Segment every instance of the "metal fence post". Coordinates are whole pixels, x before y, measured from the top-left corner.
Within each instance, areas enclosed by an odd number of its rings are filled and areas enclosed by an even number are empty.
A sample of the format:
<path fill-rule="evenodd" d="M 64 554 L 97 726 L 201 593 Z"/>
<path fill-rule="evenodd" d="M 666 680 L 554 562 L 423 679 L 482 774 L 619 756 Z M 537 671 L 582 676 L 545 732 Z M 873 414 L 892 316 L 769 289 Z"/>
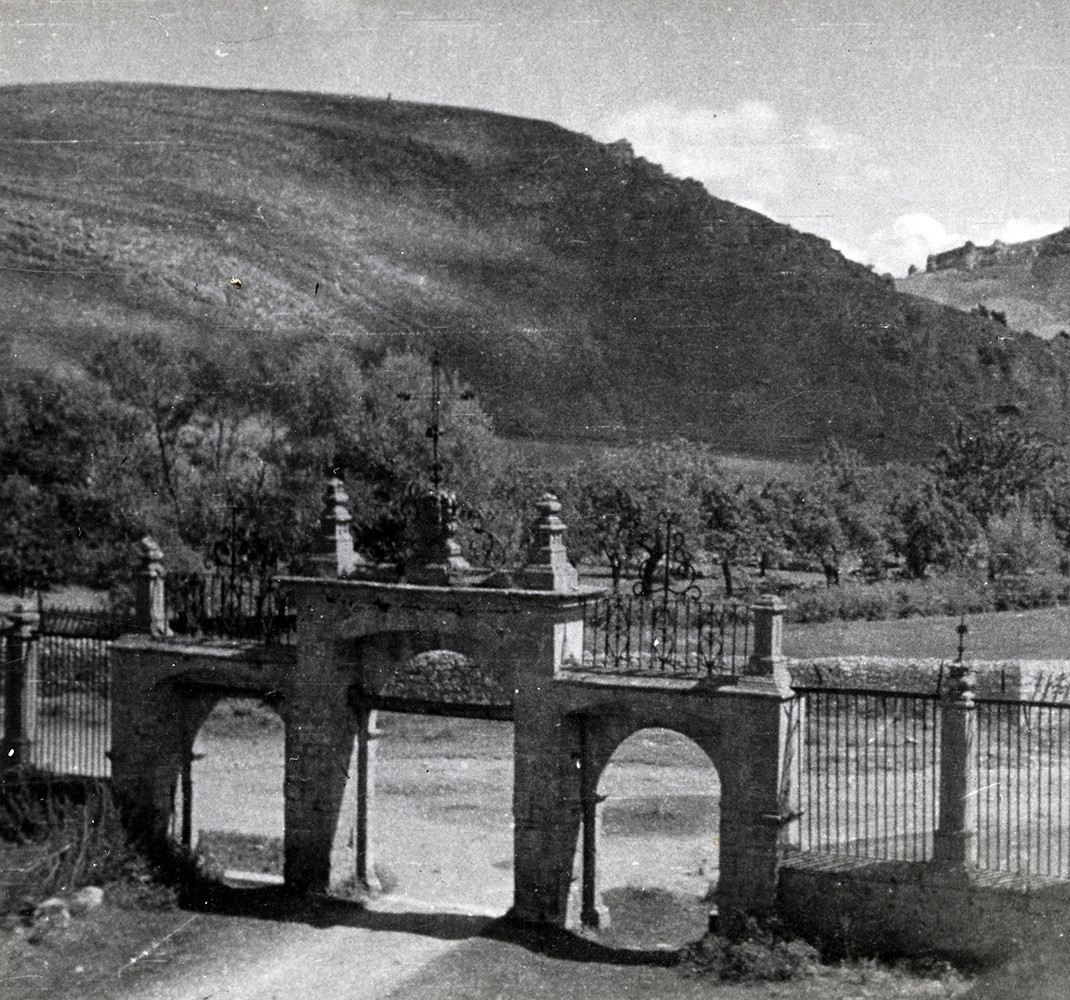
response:
<path fill-rule="evenodd" d="M 974 699 L 975 672 L 967 665 L 958 660 L 949 669 L 946 685 L 941 695 L 940 712 L 941 723 L 939 781 L 939 818 L 934 840 L 933 858 L 936 863 L 951 866 L 967 866 L 976 864 L 977 854 L 975 819 L 977 784 L 975 748 L 977 737 L 977 714 Z"/>
<path fill-rule="evenodd" d="M 141 555 L 141 564 L 137 577 L 135 601 L 135 626 L 139 631 L 155 636 L 166 635 L 168 631 L 167 624 L 165 581 L 166 577 L 162 550 L 151 536 L 146 536 L 140 541 Z"/>
<path fill-rule="evenodd" d="M 9 615 L 10 623 L 7 633 L 7 655 L 3 673 L 4 708 L 2 742 L 0 746 L 0 770 L 7 771 L 29 766 L 36 722 L 39 687 L 37 636 L 40 618 L 34 603 L 27 600 L 20 600 Z"/>

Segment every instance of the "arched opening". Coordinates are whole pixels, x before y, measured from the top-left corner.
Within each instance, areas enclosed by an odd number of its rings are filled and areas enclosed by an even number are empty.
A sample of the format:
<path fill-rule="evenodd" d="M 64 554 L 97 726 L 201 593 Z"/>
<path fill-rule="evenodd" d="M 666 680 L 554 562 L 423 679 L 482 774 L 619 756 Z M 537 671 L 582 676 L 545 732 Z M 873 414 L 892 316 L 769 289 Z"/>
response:
<path fill-rule="evenodd" d="M 409 909 L 457 911 L 474 914 L 503 915 L 512 903 L 513 843 L 512 818 L 513 760 L 512 723 L 486 718 L 379 711 L 373 805 L 370 812 L 369 836 L 375 871 L 383 892 L 383 900 Z"/>
<path fill-rule="evenodd" d="M 283 720 L 264 700 L 254 696 L 228 696 L 217 701 L 195 733 L 191 757 L 176 786 L 171 837 L 191 850 L 211 874 L 239 884 L 282 883 L 283 859 L 285 746 Z"/>
<path fill-rule="evenodd" d="M 708 929 L 719 872 L 720 779 L 708 756 L 695 742 L 676 732 L 661 727 L 638 730 L 618 745 L 596 782 L 598 819 L 595 824 L 594 889 L 600 908 L 597 935 L 608 945 L 633 948 L 674 947 L 701 938 Z M 582 831 L 576 857 L 573 920 L 581 920 L 584 840 Z"/>

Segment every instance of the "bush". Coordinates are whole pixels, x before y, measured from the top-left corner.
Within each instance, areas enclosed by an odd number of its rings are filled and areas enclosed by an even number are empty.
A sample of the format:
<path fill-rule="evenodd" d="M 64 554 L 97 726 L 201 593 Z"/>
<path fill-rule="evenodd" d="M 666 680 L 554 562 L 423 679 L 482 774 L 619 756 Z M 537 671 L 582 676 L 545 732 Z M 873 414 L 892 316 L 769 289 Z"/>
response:
<path fill-rule="evenodd" d="M 736 941 L 711 933 L 683 953 L 682 962 L 694 975 L 713 976 L 722 980 L 738 982 L 783 981 L 814 976 L 818 971 L 820 960 L 818 949 L 803 940 L 784 937 L 771 927 L 752 920 L 748 924 L 746 935 Z"/>
<path fill-rule="evenodd" d="M 1060 559 L 1060 547 L 1049 525 L 1038 525 L 1031 517 L 1019 515 L 1000 518 L 993 518 L 986 531 L 989 553 L 989 573 L 992 580 L 1012 575 L 1022 575 L 1031 570 L 1052 570 L 1058 567 Z"/>
<path fill-rule="evenodd" d="M 943 576 L 921 581 L 900 581 L 808 591 L 789 598 L 786 619 L 793 623 L 821 623 L 833 621 L 876 621 L 928 616 L 944 616 L 1047 607 L 1070 601 L 1070 579 L 1056 574 L 1007 576 L 992 583 L 975 578 L 960 576 Z"/>

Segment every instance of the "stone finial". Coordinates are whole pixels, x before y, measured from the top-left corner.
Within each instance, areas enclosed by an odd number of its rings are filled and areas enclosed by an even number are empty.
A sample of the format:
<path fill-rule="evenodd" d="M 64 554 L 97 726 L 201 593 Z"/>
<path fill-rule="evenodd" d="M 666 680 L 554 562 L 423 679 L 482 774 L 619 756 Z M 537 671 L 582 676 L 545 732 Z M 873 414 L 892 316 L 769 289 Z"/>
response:
<path fill-rule="evenodd" d="M 519 581 L 525 589 L 556 591 L 572 591 L 578 586 L 578 573 L 568 560 L 564 536 L 567 526 L 559 516 L 562 506 L 556 495 L 547 492 L 534 504 L 538 513 L 532 528 L 532 540 L 528 550 L 525 564 L 519 575 Z"/>
<path fill-rule="evenodd" d="M 456 538 L 457 529 L 457 500 L 455 494 L 445 490 L 429 490 L 418 499 L 416 521 L 416 550 L 410 565 L 406 567 L 404 578 L 406 582 L 434 586 L 447 586 L 454 574 L 470 569 L 470 565 L 463 555 L 460 545 Z"/>
<path fill-rule="evenodd" d="M 348 506 L 350 499 L 340 478 L 332 477 L 327 480 L 323 499 L 317 548 L 311 559 L 321 577 L 344 577 L 351 574 L 358 566 L 366 562 L 354 548 L 351 524 L 353 519 Z"/>
<path fill-rule="evenodd" d="M 976 682 L 976 673 L 972 665 L 961 661 L 956 661 L 949 665 L 943 686 L 941 690 L 942 700 L 946 705 L 973 708 Z"/>
<path fill-rule="evenodd" d="M 163 560 L 164 554 L 157 542 L 149 534 L 140 540 L 140 568 L 137 575 L 135 599 L 135 625 L 137 629 L 151 635 L 166 635 L 168 631 L 167 625 L 165 585 L 166 574 Z"/>
<path fill-rule="evenodd" d="M 23 639 L 29 639 L 33 637 L 40 625 L 40 614 L 35 600 L 19 599 L 13 606 L 8 616 L 11 623 L 11 633 Z"/>
<path fill-rule="evenodd" d="M 163 551 L 152 536 L 146 535 L 140 540 L 139 545 L 141 556 L 141 567 L 143 571 L 151 569 L 155 572 L 162 570 Z"/>

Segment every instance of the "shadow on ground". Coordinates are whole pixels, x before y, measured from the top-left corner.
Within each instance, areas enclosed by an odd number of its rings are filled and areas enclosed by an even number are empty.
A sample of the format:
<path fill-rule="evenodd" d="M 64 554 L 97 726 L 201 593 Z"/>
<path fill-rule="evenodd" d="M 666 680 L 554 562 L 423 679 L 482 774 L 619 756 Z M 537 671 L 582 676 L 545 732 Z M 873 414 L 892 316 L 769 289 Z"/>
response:
<path fill-rule="evenodd" d="M 667 967 L 679 963 L 679 950 L 666 948 L 650 949 L 622 948 L 604 944 L 564 929 L 540 926 L 514 920 L 508 916 L 498 918 L 447 912 L 419 912 L 378 909 L 364 902 L 328 897 L 297 897 L 278 885 L 241 888 L 224 884 L 203 883 L 187 888 L 182 897 L 183 908 L 218 915 L 297 923 L 319 928 L 343 926 L 377 931 L 406 933 L 450 941 L 479 938 L 517 945 L 533 953 L 569 961 Z"/>

